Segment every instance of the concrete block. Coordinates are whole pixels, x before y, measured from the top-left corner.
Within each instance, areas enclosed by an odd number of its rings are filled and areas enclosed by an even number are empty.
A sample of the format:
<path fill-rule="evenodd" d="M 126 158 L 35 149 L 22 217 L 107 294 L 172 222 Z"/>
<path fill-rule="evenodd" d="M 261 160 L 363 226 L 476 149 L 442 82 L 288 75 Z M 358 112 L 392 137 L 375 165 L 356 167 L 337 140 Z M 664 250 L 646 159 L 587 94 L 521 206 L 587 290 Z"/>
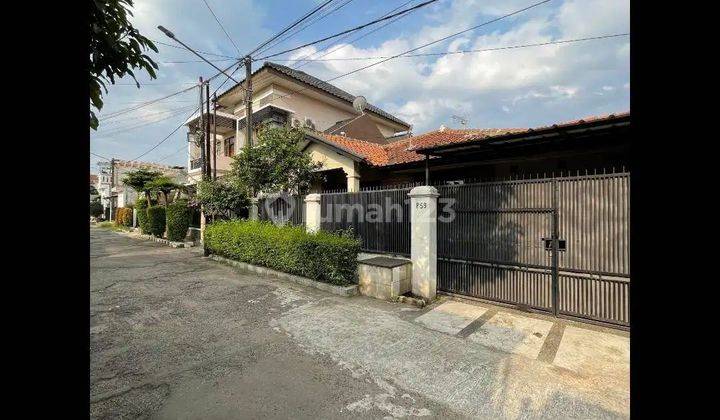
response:
<path fill-rule="evenodd" d="M 408 276 L 408 272 L 412 266 L 410 262 L 405 260 L 397 260 L 384 257 L 377 257 L 360 261 L 358 265 L 358 291 L 360 294 L 384 300 L 396 300 L 398 296 L 410 291 L 411 287 Z"/>

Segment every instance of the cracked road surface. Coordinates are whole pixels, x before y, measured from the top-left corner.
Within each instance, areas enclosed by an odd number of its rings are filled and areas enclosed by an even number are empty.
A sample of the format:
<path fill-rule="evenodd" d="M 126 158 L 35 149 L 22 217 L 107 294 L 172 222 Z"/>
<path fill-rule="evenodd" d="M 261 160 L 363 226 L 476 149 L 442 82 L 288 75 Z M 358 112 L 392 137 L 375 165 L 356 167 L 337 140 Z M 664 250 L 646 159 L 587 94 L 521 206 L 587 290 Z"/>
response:
<path fill-rule="evenodd" d="M 352 418 L 427 417 L 468 418 L 628 418 L 628 391 L 625 384 L 603 375 L 583 375 L 542 362 L 494 350 L 470 341 L 428 329 L 413 320 L 425 312 L 411 307 L 362 297 L 344 298 L 291 283 L 242 272 L 203 257 L 199 248 L 177 249 L 91 227 L 91 316 L 90 344 L 91 418 Z"/>

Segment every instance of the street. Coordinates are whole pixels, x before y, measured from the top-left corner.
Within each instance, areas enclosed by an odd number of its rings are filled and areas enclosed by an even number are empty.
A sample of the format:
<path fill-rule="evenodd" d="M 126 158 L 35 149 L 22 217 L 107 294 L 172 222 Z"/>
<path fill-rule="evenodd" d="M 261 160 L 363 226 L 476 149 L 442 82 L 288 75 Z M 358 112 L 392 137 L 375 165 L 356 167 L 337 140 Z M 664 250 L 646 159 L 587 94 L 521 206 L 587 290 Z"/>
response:
<path fill-rule="evenodd" d="M 583 327 L 575 323 L 556 323 L 492 307 L 461 304 L 445 298 L 425 309 L 358 296 L 347 298 L 271 278 L 245 273 L 203 257 L 201 248 L 177 249 L 92 227 L 91 232 L 91 341 L 91 418 L 346 418 L 428 417 L 467 418 L 629 418 L 628 334 Z M 527 328 L 544 328 L 538 339 L 512 341 L 515 336 L 502 333 L 530 320 Z M 603 345 L 585 345 L 590 339 Z M 591 351 L 606 351 L 599 356 Z"/>

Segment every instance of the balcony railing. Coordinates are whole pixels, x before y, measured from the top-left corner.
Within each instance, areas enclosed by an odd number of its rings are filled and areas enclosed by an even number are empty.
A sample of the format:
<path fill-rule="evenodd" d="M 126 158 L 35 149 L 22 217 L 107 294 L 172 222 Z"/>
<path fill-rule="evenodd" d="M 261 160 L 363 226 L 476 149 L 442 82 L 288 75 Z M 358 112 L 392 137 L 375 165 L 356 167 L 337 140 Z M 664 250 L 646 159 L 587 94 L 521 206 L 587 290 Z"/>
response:
<path fill-rule="evenodd" d="M 198 158 L 190 161 L 190 169 L 193 170 L 201 168 L 203 165 L 203 160 L 202 158 Z"/>

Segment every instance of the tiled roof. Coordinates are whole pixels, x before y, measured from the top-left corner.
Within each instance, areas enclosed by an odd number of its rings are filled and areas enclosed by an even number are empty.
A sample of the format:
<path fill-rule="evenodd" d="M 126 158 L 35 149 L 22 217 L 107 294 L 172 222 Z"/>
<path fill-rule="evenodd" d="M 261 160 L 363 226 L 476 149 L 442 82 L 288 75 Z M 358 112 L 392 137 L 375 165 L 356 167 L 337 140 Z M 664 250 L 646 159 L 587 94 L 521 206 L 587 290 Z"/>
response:
<path fill-rule="evenodd" d="M 451 135 L 435 135 L 425 140 L 413 144 L 412 150 L 418 150 L 453 144 L 490 139 L 510 134 L 529 133 L 545 129 L 556 128 L 566 128 L 582 124 L 627 117 L 631 114 L 628 110 L 627 112 L 597 116 L 590 116 L 580 119 L 544 126 L 529 128 L 484 129 L 478 130 L 465 136 L 460 137 Z M 427 134 L 438 133 L 438 132 L 427 133 Z"/>
<path fill-rule="evenodd" d="M 352 103 L 356 96 L 349 93 L 331 84 L 321 80 L 302 71 L 293 69 L 289 67 L 268 61 L 264 63 L 262 67 L 255 71 L 253 75 L 265 68 L 271 68 L 285 75 L 314 87 L 328 93 L 333 96 L 348 102 Z M 399 124 L 409 127 L 409 124 L 373 105 L 367 104 L 365 109 Z M 219 96 L 220 98 L 244 82 L 244 78 L 240 83 L 234 86 Z"/>
<path fill-rule="evenodd" d="M 94 174 L 90 174 L 90 178 L 89 180 L 91 185 L 97 184 L 98 180 L 98 176 Z"/>
<path fill-rule="evenodd" d="M 120 160 L 119 159 L 114 162 L 117 167 L 138 168 L 152 169 L 163 170 L 168 170 L 181 171 L 185 167 L 178 167 L 149 162 L 130 161 Z"/>
<path fill-rule="evenodd" d="M 370 165 L 377 166 L 382 166 L 387 165 L 388 159 L 387 154 L 382 145 L 358 139 L 352 138 L 345 136 L 321 133 L 317 133 L 318 136 L 321 136 L 329 142 L 339 146 L 343 149 L 349 151 L 357 156 L 365 159 Z"/>
<path fill-rule="evenodd" d="M 417 152 L 418 150 L 450 144 L 462 143 L 470 141 L 489 139 L 517 133 L 529 133 L 546 128 L 559 127 L 566 127 L 604 120 L 611 120 L 617 118 L 630 116 L 629 112 L 614 114 L 603 116 L 595 116 L 553 125 L 531 128 L 474 129 L 446 129 L 433 131 L 391 143 L 382 145 L 359 139 L 352 138 L 345 136 L 317 133 L 328 141 L 364 159 L 370 166 L 388 166 L 421 161 L 425 156 Z"/>

